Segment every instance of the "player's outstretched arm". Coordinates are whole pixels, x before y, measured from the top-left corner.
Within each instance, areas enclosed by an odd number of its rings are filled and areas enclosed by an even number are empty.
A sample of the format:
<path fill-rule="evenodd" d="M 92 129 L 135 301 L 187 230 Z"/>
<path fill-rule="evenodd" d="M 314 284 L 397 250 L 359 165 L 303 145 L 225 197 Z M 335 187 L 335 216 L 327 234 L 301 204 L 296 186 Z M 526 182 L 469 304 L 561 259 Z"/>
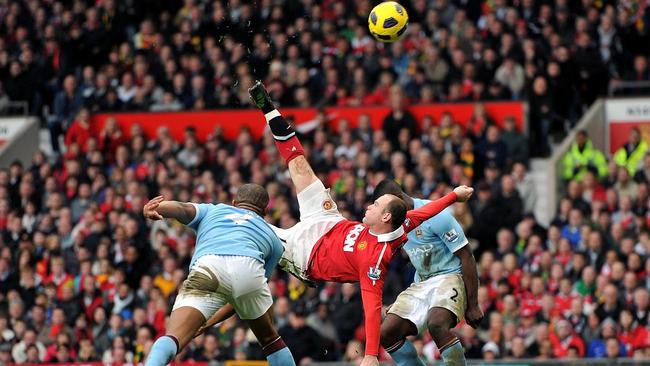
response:
<path fill-rule="evenodd" d="M 143 208 L 143 216 L 148 219 L 155 220 L 161 220 L 165 218 L 170 218 L 175 219 L 186 225 L 190 223 L 197 214 L 196 209 L 193 204 L 174 201 L 165 201 L 162 196 L 157 196 L 149 201 Z"/>
<path fill-rule="evenodd" d="M 454 253 L 461 261 L 461 271 L 466 292 L 467 302 L 467 308 L 465 312 L 465 319 L 468 324 L 474 328 L 477 328 L 480 324 L 484 316 L 483 312 L 478 303 L 478 288 L 479 280 L 476 262 L 469 244 L 466 245 Z"/>
<path fill-rule="evenodd" d="M 302 191 L 314 182 L 318 180 L 307 160 L 304 155 L 304 150 L 293 128 L 282 116 L 273 103 L 263 84 L 258 81 L 249 90 L 250 97 L 258 108 L 263 112 L 275 141 L 276 146 L 281 155 L 284 159 L 288 166 L 291 177 L 298 193 Z"/>
<path fill-rule="evenodd" d="M 382 264 L 379 269 L 379 278 L 371 279 L 368 273 L 368 266 L 360 266 L 358 269 L 360 289 L 364 314 L 364 319 L 366 338 L 365 356 L 362 365 L 378 365 L 377 358 L 379 354 L 380 342 L 381 316 L 382 306 L 383 288 L 385 280 L 385 275 L 381 275 L 386 272 L 387 268 Z M 365 263 L 373 265 L 376 263 Z"/>
<path fill-rule="evenodd" d="M 455 202 L 465 202 L 470 198 L 473 192 L 473 188 L 469 187 L 463 185 L 455 188 L 452 192 L 417 209 L 408 211 L 407 216 L 409 222 L 405 223 L 405 231 L 410 232 L 422 223 L 436 215 Z"/>

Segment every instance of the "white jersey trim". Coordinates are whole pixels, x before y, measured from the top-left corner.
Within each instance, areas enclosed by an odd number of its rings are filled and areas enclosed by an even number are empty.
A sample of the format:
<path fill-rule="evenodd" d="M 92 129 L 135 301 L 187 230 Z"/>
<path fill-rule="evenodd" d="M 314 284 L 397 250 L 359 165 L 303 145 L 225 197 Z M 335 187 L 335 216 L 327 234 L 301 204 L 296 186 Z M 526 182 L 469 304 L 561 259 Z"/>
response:
<path fill-rule="evenodd" d="M 195 224 L 195 222 L 199 216 L 199 205 L 196 203 L 192 202 L 191 204 L 194 206 L 195 210 L 195 215 L 193 219 L 185 226 L 190 226 L 194 224 Z"/>
<path fill-rule="evenodd" d="M 378 242 L 388 242 L 393 241 L 399 238 L 405 234 L 405 232 L 403 226 L 400 226 L 400 227 L 393 231 L 388 233 L 380 234 L 375 234 L 369 231 L 369 233 L 377 237 Z"/>
<path fill-rule="evenodd" d="M 465 242 L 460 245 L 453 250 L 452 253 L 456 253 L 459 250 L 463 248 L 469 244 L 469 242 L 466 238 Z"/>

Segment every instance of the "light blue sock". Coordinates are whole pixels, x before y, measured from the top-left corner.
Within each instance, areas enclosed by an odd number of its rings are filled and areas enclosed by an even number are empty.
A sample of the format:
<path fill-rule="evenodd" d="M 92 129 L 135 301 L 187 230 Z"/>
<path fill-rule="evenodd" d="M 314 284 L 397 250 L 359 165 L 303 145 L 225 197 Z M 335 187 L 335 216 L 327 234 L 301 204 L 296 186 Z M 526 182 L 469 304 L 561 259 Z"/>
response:
<path fill-rule="evenodd" d="M 425 364 L 419 357 L 416 350 L 413 345 L 410 341 L 406 340 L 404 344 L 398 349 L 390 354 L 393 359 L 398 366 L 426 366 Z"/>
<path fill-rule="evenodd" d="M 267 359 L 269 363 L 269 366 L 296 366 L 294 359 L 288 347 L 285 347 L 267 356 Z"/>
<path fill-rule="evenodd" d="M 445 349 L 441 354 L 443 360 L 446 366 L 466 366 L 466 360 L 464 350 L 460 341 L 458 340 L 457 342 L 450 346 Z"/>
<path fill-rule="evenodd" d="M 158 338 L 153 345 L 145 362 L 145 366 L 164 366 L 170 363 L 178 352 L 178 348 L 176 343 L 174 339 L 169 336 L 163 336 Z"/>

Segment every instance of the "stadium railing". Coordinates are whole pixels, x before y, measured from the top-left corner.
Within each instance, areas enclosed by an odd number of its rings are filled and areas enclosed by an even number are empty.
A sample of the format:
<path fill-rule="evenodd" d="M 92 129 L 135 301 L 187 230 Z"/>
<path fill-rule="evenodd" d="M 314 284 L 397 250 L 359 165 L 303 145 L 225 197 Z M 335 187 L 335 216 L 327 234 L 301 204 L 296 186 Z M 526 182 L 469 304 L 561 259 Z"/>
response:
<path fill-rule="evenodd" d="M 27 116 L 29 113 L 29 103 L 26 101 L 7 101 L 0 104 L 0 116 Z"/>
<path fill-rule="evenodd" d="M 610 97 L 619 95 L 623 94 L 630 95 L 650 95 L 650 81 L 610 81 L 608 89 L 608 94 Z"/>

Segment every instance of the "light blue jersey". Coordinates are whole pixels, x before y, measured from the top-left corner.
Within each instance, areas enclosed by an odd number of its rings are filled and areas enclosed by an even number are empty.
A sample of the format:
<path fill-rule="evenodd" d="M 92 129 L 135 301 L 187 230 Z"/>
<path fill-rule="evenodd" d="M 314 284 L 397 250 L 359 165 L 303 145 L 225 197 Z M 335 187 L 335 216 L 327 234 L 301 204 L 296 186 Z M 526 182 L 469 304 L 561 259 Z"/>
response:
<path fill-rule="evenodd" d="M 435 216 L 427 220 L 408 234 L 408 242 L 403 246 L 416 270 L 415 282 L 423 281 L 437 275 L 457 273 L 461 273 L 461 261 L 454 253 L 468 243 L 464 233 L 460 225 L 453 216 L 449 207 Z M 416 209 L 432 201 L 414 198 L 414 208 Z"/>
<path fill-rule="evenodd" d="M 197 259 L 206 255 L 231 255 L 251 257 L 264 263 L 266 278 L 269 279 L 284 251 L 283 245 L 269 225 L 258 215 L 252 211 L 223 204 L 194 204 L 196 211 L 196 216 L 187 226 L 195 230 L 197 234 L 195 250 L 191 260 L 190 269 Z"/>

